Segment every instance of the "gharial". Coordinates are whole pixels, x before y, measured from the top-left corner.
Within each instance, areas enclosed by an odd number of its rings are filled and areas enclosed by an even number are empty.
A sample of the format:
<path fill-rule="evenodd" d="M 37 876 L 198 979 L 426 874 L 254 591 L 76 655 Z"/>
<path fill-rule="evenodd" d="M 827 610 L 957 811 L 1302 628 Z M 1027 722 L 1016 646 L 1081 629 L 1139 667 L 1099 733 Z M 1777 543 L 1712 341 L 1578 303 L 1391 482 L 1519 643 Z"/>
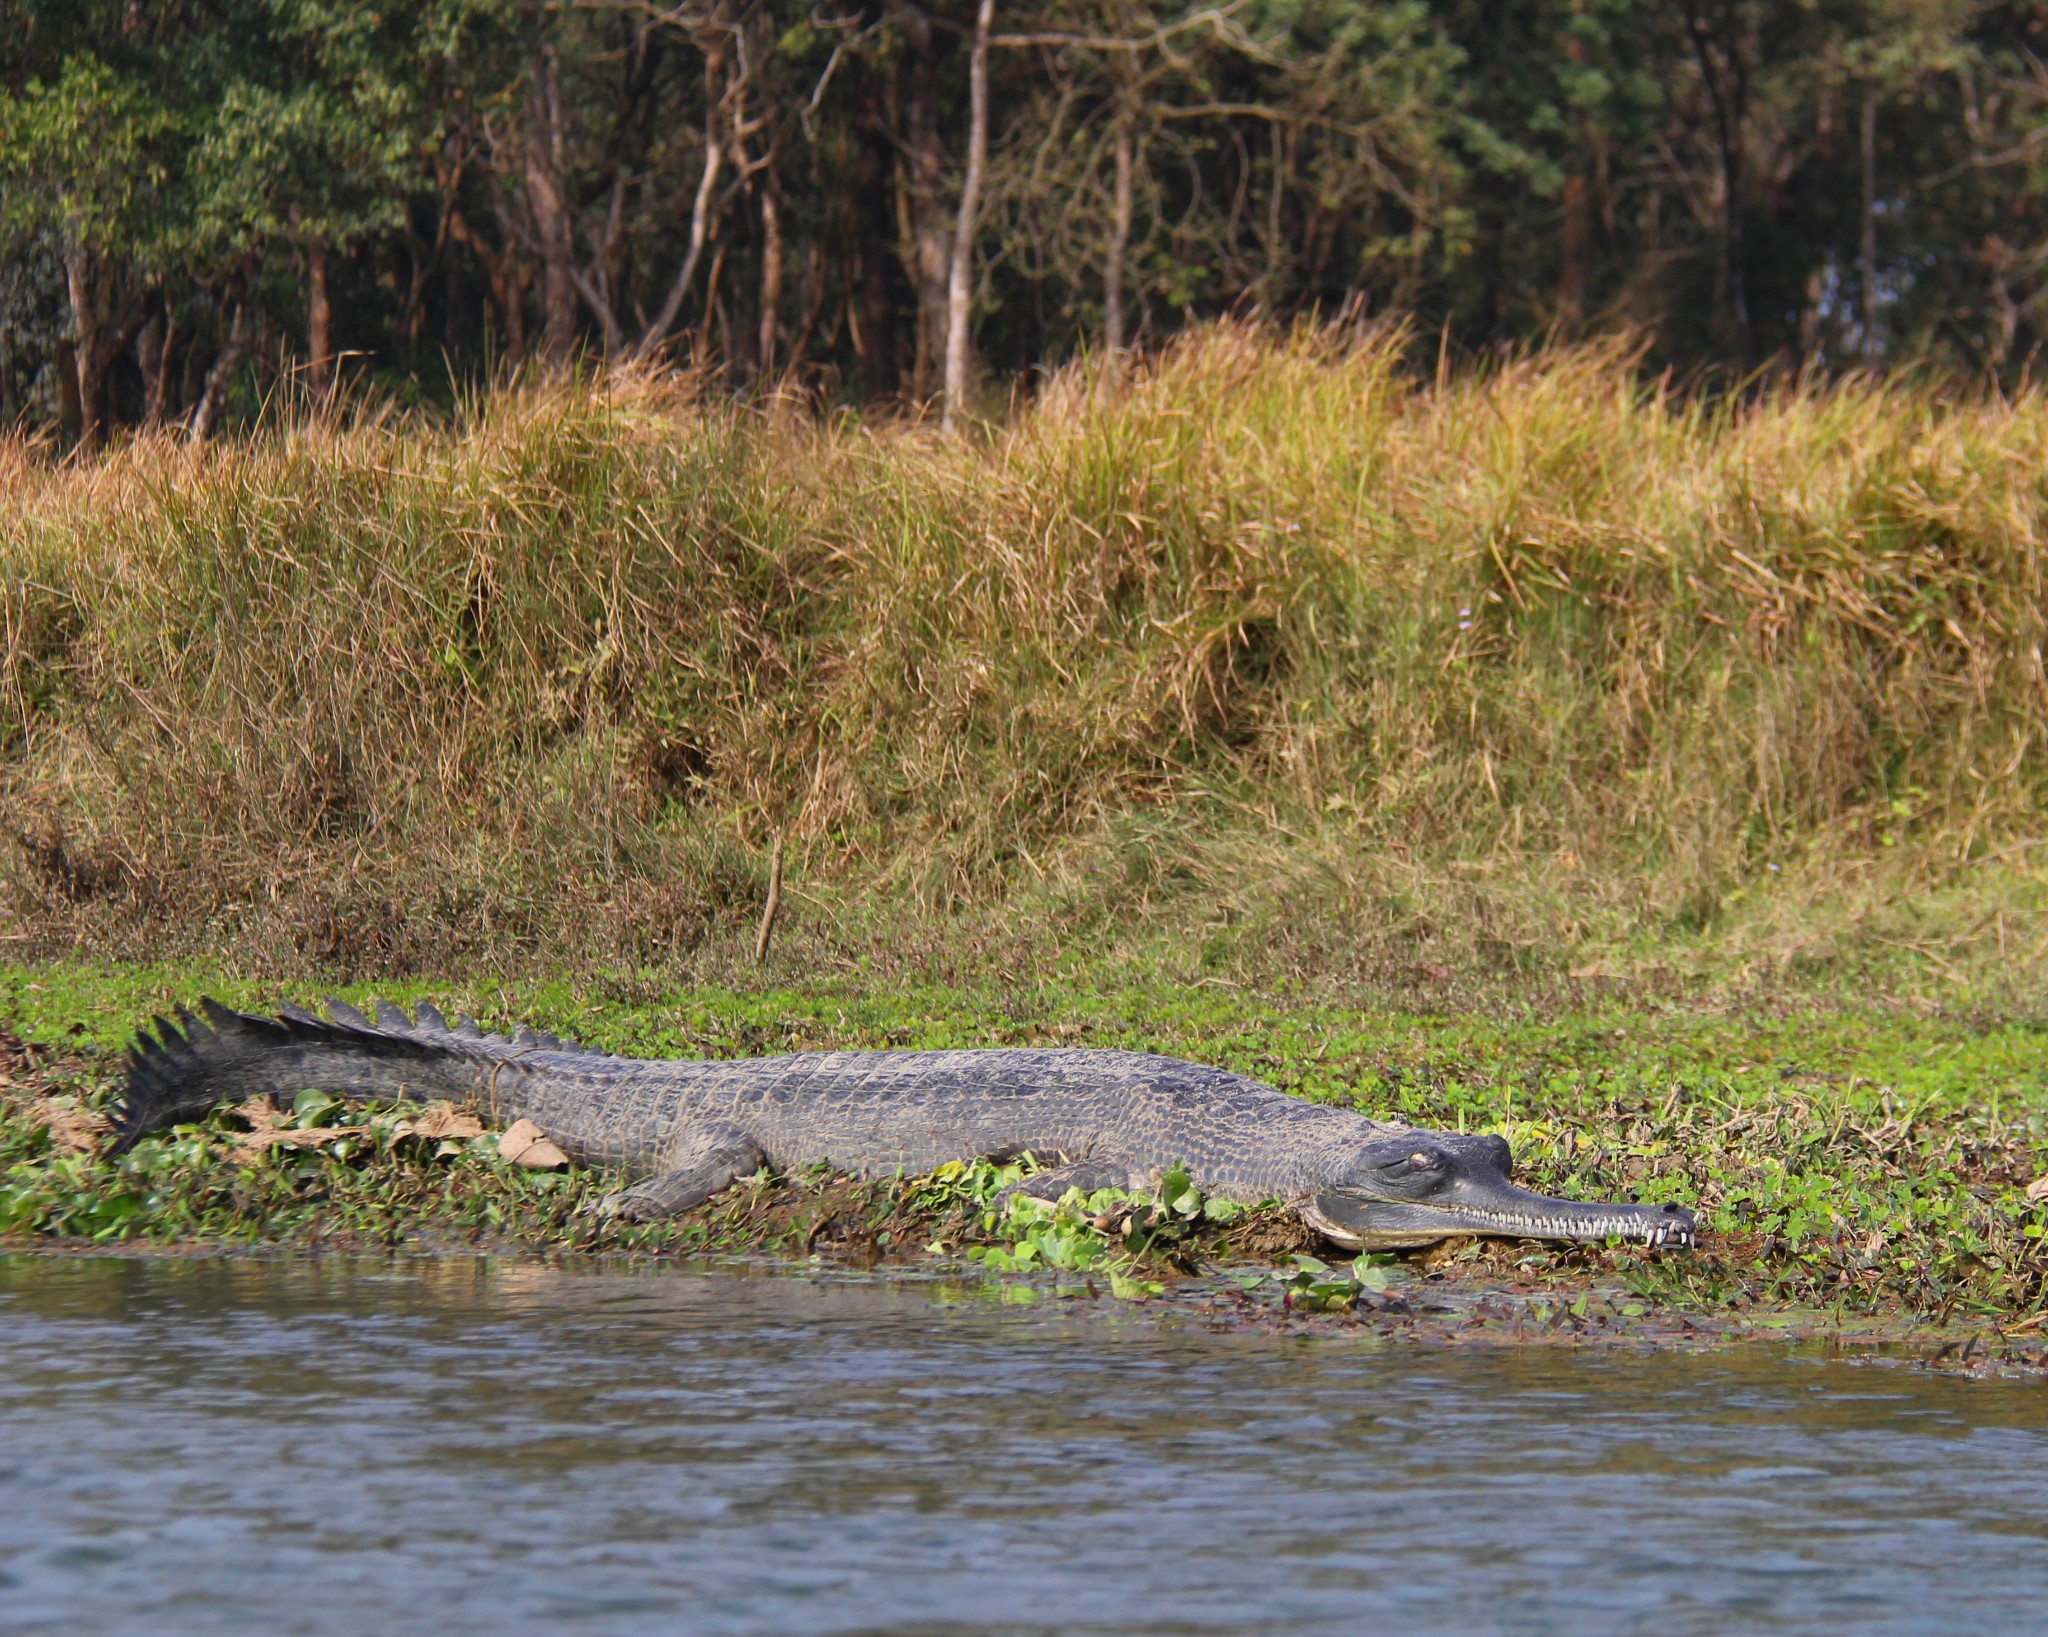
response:
<path fill-rule="evenodd" d="M 273 1018 L 234 1011 L 210 999 L 138 1036 L 115 1124 L 120 1146 L 230 1100 L 288 1100 L 307 1089 L 356 1100 L 437 1097 L 467 1102 L 492 1119 L 530 1118 L 569 1158 L 639 1177 L 606 1205 L 628 1219 L 653 1220 L 689 1207 L 764 1165 L 783 1170 L 824 1163 L 856 1175 L 922 1174 L 947 1161 L 1025 1155 L 1057 1162 L 1023 1182 L 1022 1191 L 1056 1200 L 1070 1187 L 1145 1189 L 1177 1162 L 1203 1192 L 1244 1203 L 1281 1199 L 1324 1236 L 1348 1248 L 1401 1249 L 1466 1235 L 1692 1245 L 1695 1218 L 1681 1206 L 1577 1202 L 1543 1196 L 1511 1183 L 1512 1151 L 1501 1137 L 1426 1131 L 1299 1099 L 1235 1073 L 1172 1058 L 1116 1049 L 842 1050 L 734 1060 L 645 1060 L 612 1056 L 524 1028 L 505 1038 L 421 1003 L 416 1019 L 380 1000 L 375 1021 L 337 1001 L 326 1018 L 293 1006 Z"/>

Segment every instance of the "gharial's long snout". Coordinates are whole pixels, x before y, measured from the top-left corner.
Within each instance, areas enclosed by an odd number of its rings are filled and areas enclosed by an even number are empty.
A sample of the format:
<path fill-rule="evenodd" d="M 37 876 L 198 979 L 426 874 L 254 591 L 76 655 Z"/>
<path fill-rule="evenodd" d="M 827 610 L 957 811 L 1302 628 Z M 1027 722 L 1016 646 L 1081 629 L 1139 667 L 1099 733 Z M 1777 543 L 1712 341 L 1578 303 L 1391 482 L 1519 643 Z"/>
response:
<path fill-rule="evenodd" d="M 1461 1138 L 1416 1132 L 1412 1137 L 1377 1144 L 1342 1176 L 1304 1202 L 1301 1214 L 1317 1229 L 1339 1243 L 1369 1250 L 1409 1248 L 1463 1235 L 1475 1235 L 1597 1242 L 1616 1238 L 1657 1246 L 1692 1246 L 1697 1231 L 1693 1214 L 1681 1206 L 1567 1201 L 1526 1190 L 1509 1180 L 1512 1158 L 1505 1142 L 1496 1137 Z"/>

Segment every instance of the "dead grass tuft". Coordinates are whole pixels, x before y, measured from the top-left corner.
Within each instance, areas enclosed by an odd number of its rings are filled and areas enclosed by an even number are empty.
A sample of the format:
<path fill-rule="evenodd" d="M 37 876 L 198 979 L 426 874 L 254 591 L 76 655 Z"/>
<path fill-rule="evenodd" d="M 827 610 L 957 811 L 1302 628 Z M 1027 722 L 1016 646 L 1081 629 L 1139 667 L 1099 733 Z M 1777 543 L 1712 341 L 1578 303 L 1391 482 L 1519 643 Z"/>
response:
<path fill-rule="evenodd" d="M 2039 974 L 2044 680 L 2043 398 L 1971 401 L 1926 384 L 1786 385 L 1738 407 L 1646 384 L 1624 345 L 1545 350 L 1436 382 L 1407 370 L 1405 337 L 1221 327 L 1191 335 L 1121 383 L 1073 371 L 986 444 L 730 409 L 657 372 L 506 386 L 441 426 L 381 413 L 311 420 L 207 453 L 137 442 L 93 464 L 56 466 L 44 448 L 0 446 L 0 809 L 0 894 L 35 937 L 128 954 L 198 943 L 265 962 L 386 971 L 528 956 L 685 965 L 758 913 L 769 834 L 790 838 L 796 960 L 923 941 L 978 917 L 1053 949 L 1076 937 L 1172 937 L 1193 963 L 1548 975 L 1663 967 L 1838 974 L 1904 957 L 1949 970 Z"/>

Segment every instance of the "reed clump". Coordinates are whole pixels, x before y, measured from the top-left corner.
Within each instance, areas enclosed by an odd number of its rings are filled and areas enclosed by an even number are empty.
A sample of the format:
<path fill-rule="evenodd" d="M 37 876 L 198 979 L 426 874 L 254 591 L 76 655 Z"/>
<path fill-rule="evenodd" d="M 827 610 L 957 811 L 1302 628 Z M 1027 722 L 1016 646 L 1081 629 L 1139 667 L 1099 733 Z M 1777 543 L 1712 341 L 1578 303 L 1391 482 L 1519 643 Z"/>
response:
<path fill-rule="evenodd" d="M 653 372 L 507 385 L 440 423 L 388 414 L 299 421 L 205 455 L 139 442 L 87 466 L 0 445 L 2 895 L 16 945 L 159 954 L 199 944 L 257 964 L 393 971 L 532 959 L 687 966 L 751 944 L 771 835 L 786 838 L 793 895 L 774 958 L 801 963 L 933 951 L 984 967 L 1120 942 L 1173 962 L 1434 981 L 1444 974 L 1870 974 L 1896 965 L 2026 985 L 2045 959 L 2039 839 L 2048 694 L 2042 668 L 2048 402 L 1962 397 L 1931 382 L 1789 385 L 1737 404 L 1646 383 L 1624 345 L 1560 348 L 1447 375 L 1415 371 L 1405 337 L 1220 327 L 1193 334 L 1122 381 L 1076 369 L 979 441 L 730 407 Z"/>

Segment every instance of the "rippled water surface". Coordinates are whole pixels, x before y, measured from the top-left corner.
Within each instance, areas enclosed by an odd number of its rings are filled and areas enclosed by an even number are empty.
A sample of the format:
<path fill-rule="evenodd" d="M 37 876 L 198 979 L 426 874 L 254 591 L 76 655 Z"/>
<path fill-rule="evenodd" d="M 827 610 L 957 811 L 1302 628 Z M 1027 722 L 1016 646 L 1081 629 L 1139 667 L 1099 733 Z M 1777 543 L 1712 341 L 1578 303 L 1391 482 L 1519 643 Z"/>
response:
<path fill-rule="evenodd" d="M 1742 1351 L 1693 1356 L 1387 1347 L 1346 1339 L 1221 1335 L 1126 1315 L 999 1307 L 929 1287 L 834 1284 L 677 1271 L 585 1273 L 466 1261 L 420 1267 L 0 1258 L 0 1631 L 15 1632 L 1032 1632 L 1944 1632 L 2040 1629 L 2048 1596 L 2048 1389 Z"/>

